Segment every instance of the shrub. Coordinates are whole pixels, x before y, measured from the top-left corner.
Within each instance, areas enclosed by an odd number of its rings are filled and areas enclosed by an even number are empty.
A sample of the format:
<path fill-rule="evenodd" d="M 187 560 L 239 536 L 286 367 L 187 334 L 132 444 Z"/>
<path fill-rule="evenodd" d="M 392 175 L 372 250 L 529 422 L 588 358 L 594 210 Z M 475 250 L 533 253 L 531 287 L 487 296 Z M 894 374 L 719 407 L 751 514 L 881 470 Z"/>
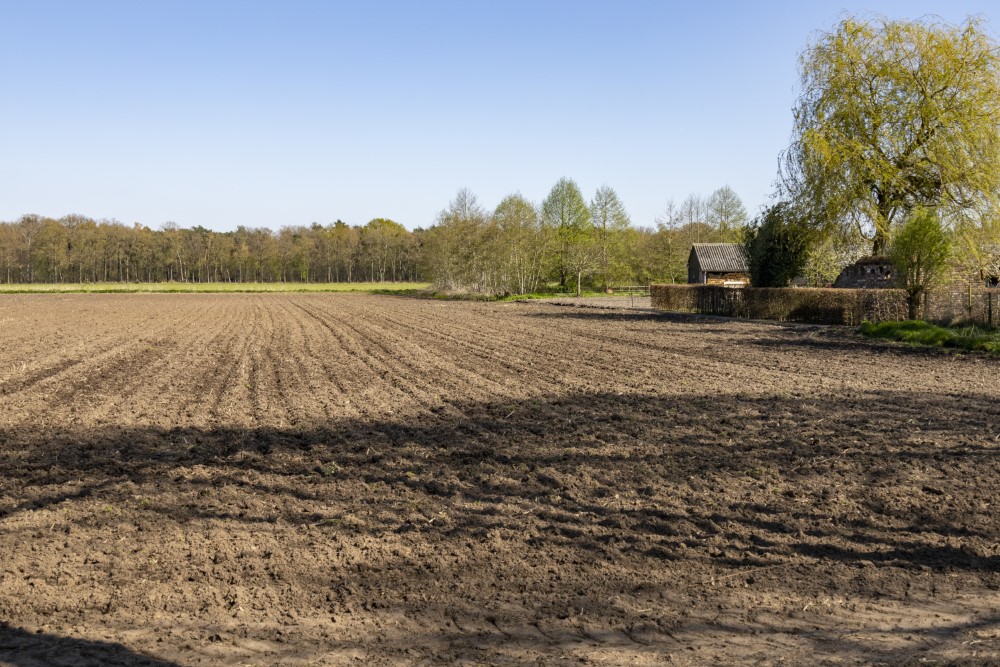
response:
<path fill-rule="evenodd" d="M 890 255 L 894 265 L 901 274 L 900 279 L 908 294 L 909 310 L 909 319 L 916 319 L 920 302 L 929 287 L 940 281 L 951 253 L 951 242 L 942 225 L 940 218 L 934 211 L 927 209 L 917 209 L 911 215 L 897 234 L 893 242 Z"/>
<path fill-rule="evenodd" d="M 755 287 L 785 287 L 802 272 L 806 264 L 812 235 L 805 225 L 795 216 L 792 207 L 786 203 L 778 203 L 769 208 L 743 230 L 743 244 L 749 268 L 751 285 Z"/>

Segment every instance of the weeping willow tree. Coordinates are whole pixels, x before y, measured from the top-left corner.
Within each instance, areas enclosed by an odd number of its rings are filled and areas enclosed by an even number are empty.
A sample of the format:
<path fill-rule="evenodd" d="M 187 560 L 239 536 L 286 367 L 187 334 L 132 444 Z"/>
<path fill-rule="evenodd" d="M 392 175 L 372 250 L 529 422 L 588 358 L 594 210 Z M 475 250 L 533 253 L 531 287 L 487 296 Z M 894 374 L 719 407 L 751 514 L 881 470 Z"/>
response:
<path fill-rule="evenodd" d="M 782 159 L 782 185 L 814 224 L 850 224 L 871 236 L 873 254 L 882 255 L 889 249 L 893 228 L 919 207 L 930 207 L 945 213 L 993 205 L 995 193 L 1000 189 L 1000 49 L 977 18 L 957 26 L 930 19 L 912 21 L 843 19 L 832 32 L 819 34 L 800 56 L 801 93 L 794 112 L 794 142 Z"/>

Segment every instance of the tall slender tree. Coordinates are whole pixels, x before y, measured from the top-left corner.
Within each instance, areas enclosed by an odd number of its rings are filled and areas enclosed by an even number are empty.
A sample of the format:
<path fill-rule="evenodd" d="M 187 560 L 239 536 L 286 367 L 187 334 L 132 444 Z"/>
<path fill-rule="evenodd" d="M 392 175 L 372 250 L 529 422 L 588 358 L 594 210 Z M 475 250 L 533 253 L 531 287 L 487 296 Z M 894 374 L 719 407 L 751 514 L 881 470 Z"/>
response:
<path fill-rule="evenodd" d="M 553 230 L 558 243 L 555 270 L 563 289 L 568 289 L 570 277 L 575 278 L 577 295 L 581 293 L 582 274 L 592 269 L 595 263 L 594 232 L 593 220 L 586 202 L 578 186 L 572 179 L 562 178 L 555 184 L 542 205 L 542 220 L 547 227 Z"/>
<path fill-rule="evenodd" d="M 748 220 L 747 211 L 741 199 L 731 187 L 725 185 L 711 194 L 706 203 L 706 222 L 717 230 L 721 242 L 739 242 L 741 230 Z"/>
<path fill-rule="evenodd" d="M 628 273 L 627 262 L 631 228 L 631 220 L 620 198 L 612 187 L 604 185 L 597 190 L 589 208 L 594 228 L 595 259 L 597 270 L 597 279 L 601 287 L 606 289 L 612 281 L 620 279 Z"/>

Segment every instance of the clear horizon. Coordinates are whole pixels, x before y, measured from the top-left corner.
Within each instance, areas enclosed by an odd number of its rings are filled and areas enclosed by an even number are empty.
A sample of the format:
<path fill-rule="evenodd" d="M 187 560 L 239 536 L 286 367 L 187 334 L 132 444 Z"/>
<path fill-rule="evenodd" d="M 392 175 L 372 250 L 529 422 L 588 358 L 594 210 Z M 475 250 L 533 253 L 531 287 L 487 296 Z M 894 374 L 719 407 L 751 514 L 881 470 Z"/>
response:
<path fill-rule="evenodd" d="M 588 198 L 604 183 L 617 190 L 637 227 L 652 225 L 667 203 L 729 185 L 739 194 L 751 215 L 766 201 L 775 180 L 778 156 L 788 145 L 797 86 L 797 56 L 816 31 L 831 29 L 843 13 L 913 18 L 933 14 L 955 24 L 978 14 L 996 36 L 995 11 L 984 2 L 896 2 L 776 4 L 763 9 L 734 2 L 675 7 L 665 3 L 547 3 L 371 2 L 360 6 L 326 3 L 173 3 L 155 6 L 121 2 L 11 4 L 5 8 L 0 48 L 6 104 L 0 106 L 5 158 L 0 169 L 0 220 L 11 222 L 27 212 L 57 217 L 72 213 L 158 227 L 168 221 L 226 232 L 240 226 L 271 227 L 390 218 L 411 229 L 429 226 L 460 188 L 469 188 L 488 209 L 515 190 L 538 203 L 561 176 L 574 179 Z"/>

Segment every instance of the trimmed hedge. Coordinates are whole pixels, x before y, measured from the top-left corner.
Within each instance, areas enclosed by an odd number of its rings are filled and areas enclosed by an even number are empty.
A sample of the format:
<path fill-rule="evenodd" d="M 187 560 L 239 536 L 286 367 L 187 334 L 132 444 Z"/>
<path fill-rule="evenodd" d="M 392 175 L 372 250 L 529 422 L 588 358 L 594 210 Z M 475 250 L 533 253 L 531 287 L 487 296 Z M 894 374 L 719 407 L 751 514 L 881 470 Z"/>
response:
<path fill-rule="evenodd" d="M 736 288 L 708 285 L 652 285 L 651 291 L 652 304 L 655 309 L 742 318 L 777 320 L 822 324 L 857 325 L 866 320 L 874 322 L 905 319 L 908 313 L 906 291 L 898 289 L 775 288 Z"/>

